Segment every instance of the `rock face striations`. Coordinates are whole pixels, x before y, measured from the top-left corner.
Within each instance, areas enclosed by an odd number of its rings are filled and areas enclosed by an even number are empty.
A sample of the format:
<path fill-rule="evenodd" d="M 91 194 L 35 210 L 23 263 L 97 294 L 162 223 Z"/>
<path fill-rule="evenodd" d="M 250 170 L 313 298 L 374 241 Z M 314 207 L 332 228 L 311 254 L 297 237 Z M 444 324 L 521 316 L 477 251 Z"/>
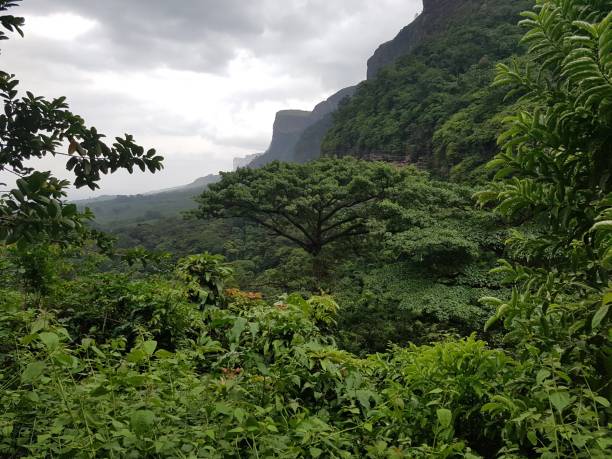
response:
<path fill-rule="evenodd" d="M 271 144 L 266 152 L 249 163 L 249 167 L 260 167 L 275 160 L 293 162 L 300 160 L 296 155 L 296 146 L 307 144 L 313 148 L 312 154 L 302 154 L 305 160 L 315 158 L 320 155 L 320 146 L 323 138 L 329 127 L 309 132 L 310 128 L 324 121 L 323 126 L 331 126 L 331 115 L 338 107 L 342 100 L 353 95 L 357 87 L 350 87 L 341 90 L 322 102 L 316 105 L 313 111 L 291 110 L 286 110 L 278 112 L 275 119 Z M 309 134 L 305 142 L 301 137 L 308 131 Z"/>

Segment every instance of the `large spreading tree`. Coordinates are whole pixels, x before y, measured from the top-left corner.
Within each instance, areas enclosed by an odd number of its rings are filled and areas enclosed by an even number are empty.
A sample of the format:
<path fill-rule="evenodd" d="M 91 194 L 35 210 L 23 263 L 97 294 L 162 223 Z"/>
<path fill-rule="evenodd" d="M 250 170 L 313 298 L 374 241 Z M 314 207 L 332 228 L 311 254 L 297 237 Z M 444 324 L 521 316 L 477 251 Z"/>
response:
<path fill-rule="evenodd" d="M 346 241 L 369 233 L 371 220 L 377 210 L 377 205 L 388 196 L 403 179 L 405 171 L 392 165 L 378 162 L 367 162 L 349 158 L 341 159 L 327 158 L 304 164 L 297 164 L 274 162 L 258 169 L 243 168 L 234 172 L 222 173 L 221 181 L 212 185 L 198 198 L 199 208 L 195 213 L 199 218 L 240 218 L 262 227 L 300 247 L 313 256 L 318 256 L 325 246 L 338 241 Z"/>
<path fill-rule="evenodd" d="M 81 238 L 88 233 L 84 222 L 92 216 L 88 213 L 80 213 L 75 205 L 66 202 L 66 191 L 70 185 L 70 181 L 57 179 L 50 172 L 37 170 L 32 161 L 47 156 L 61 156 L 66 158 L 66 167 L 75 177 L 73 185 L 77 188 L 86 187 L 96 189 L 101 176 L 122 169 L 132 172 L 135 168 L 156 172 L 162 168 L 162 159 L 153 149 L 147 150 L 135 143 L 132 136 L 117 137 L 112 145 L 103 141 L 104 137 L 93 127 L 87 127 L 83 119 L 70 111 L 64 97 L 49 100 L 35 95 L 30 92 L 20 95 L 16 77 L 0 69 L 0 97 L 3 109 L 0 115 L 0 172 L 5 172 L 16 178 L 15 188 L 9 189 L 5 183 L 0 186 L 0 226 L 0 243 L 24 243 L 45 240 L 60 242 Z M 0 0 L 0 30 L 0 41 L 8 38 L 8 32 L 17 32 L 22 35 L 23 18 L 3 13 L 10 8 L 17 6 L 20 0 Z"/>

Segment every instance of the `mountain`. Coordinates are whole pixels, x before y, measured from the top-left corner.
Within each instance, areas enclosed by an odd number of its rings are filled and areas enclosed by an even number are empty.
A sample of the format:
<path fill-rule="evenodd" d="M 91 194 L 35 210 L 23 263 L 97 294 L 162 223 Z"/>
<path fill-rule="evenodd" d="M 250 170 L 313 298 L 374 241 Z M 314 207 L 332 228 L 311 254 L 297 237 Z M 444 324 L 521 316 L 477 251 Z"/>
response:
<path fill-rule="evenodd" d="M 368 62 L 368 80 L 360 84 L 354 96 L 336 112 L 322 145 L 322 153 L 335 156 L 350 155 L 363 158 L 415 163 L 440 175 L 464 179 L 480 172 L 479 165 L 487 161 L 496 151 L 496 138 L 500 131 L 505 114 L 512 110 L 512 100 L 504 102 L 505 89 L 491 88 L 496 64 L 524 54 L 519 42 L 522 32 L 518 25 L 519 13 L 532 7 L 532 0 L 425 0 L 423 13 L 389 42 L 381 45 Z"/>
<path fill-rule="evenodd" d="M 472 2 L 464 0 L 423 0 L 423 9 L 421 14 L 411 23 L 402 29 L 394 39 L 380 45 L 367 63 L 367 79 L 373 79 L 383 67 L 393 64 L 400 58 L 413 50 L 429 39 L 444 31 L 449 25 L 459 17 L 463 17 L 478 6 L 478 2 Z"/>
<path fill-rule="evenodd" d="M 179 216 L 183 212 L 197 207 L 193 197 L 201 193 L 207 186 L 220 180 L 220 175 L 212 174 L 199 178 L 186 185 L 145 194 L 106 196 L 74 202 L 82 209 L 86 207 L 91 209 L 95 216 L 95 224 L 107 227 L 119 224 L 129 224 L 155 220 L 162 218 Z"/>
<path fill-rule="evenodd" d="M 511 110 L 511 104 L 503 104 L 504 91 L 489 88 L 496 63 L 522 51 L 517 43 L 521 33 L 516 24 L 519 12 L 529 8 L 531 0 L 425 0 L 423 12 L 392 40 L 379 46 L 368 62 L 368 80 L 357 86 L 342 89 L 314 107 L 312 111 L 286 110 L 276 113 L 271 144 L 265 153 L 254 157 L 248 166 L 259 167 L 275 160 L 303 162 L 317 158 L 321 153 L 340 156 L 345 155 L 376 159 L 416 163 L 439 174 L 466 178 L 495 151 L 497 134 L 506 111 Z M 218 180 L 218 176 L 209 175 L 184 186 L 147 195 L 105 197 L 78 203 L 92 207 L 99 223 L 107 224 L 113 222 L 136 223 L 161 217 L 174 216 L 195 206 L 193 197 L 208 185 Z M 236 158 L 235 164 L 246 165 L 250 158 Z"/>
<path fill-rule="evenodd" d="M 262 153 L 257 153 L 253 154 L 247 155 L 243 157 L 237 157 L 233 159 L 233 170 L 236 170 L 243 167 L 247 167 L 250 163 L 258 157 L 264 154 Z"/>
<path fill-rule="evenodd" d="M 344 89 L 320 104 L 312 112 L 284 111 L 277 114 L 271 146 L 266 153 L 250 163 L 251 167 L 258 167 L 274 160 L 305 162 L 324 154 L 337 156 L 350 155 L 366 158 L 416 163 L 441 175 L 458 177 L 473 172 L 494 153 L 502 118 L 511 108 L 501 102 L 505 92 L 490 88 L 496 63 L 523 53 L 518 41 L 522 33 L 517 25 L 520 12 L 531 7 L 531 0 L 424 0 L 422 13 L 391 40 L 379 46 L 367 62 L 367 80 L 356 86 Z"/>
<path fill-rule="evenodd" d="M 296 161 L 296 147 L 302 140 L 303 134 L 312 126 L 326 119 L 337 109 L 340 102 L 354 93 L 356 87 L 348 87 L 337 92 L 324 101 L 316 105 L 312 111 L 292 110 L 286 110 L 278 112 L 275 119 L 271 144 L 267 151 L 253 160 L 248 166 L 252 167 L 259 167 L 275 160 L 288 161 Z M 316 133 L 314 142 L 318 157 L 320 149 L 320 144 L 326 131 L 321 134 Z"/>
<path fill-rule="evenodd" d="M 254 159 L 249 165 L 251 167 L 259 167 L 276 160 L 285 161 L 293 161 L 292 152 L 301 134 L 312 122 L 311 118 L 312 112 L 299 110 L 285 110 L 277 112 L 273 127 L 273 134 L 271 144 L 264 154 Z"/>

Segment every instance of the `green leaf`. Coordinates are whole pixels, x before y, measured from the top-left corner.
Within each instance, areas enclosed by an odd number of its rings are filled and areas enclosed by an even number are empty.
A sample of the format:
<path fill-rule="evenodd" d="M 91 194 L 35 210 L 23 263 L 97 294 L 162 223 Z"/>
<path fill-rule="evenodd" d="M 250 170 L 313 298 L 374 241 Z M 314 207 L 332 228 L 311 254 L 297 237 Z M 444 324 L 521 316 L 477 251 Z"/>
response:
<path fill-rule="evenodd" d="M 598 310 L 597 310 L 592 319 L 592 323 L 591 324 L 593 329 L 594 329 L 598 328 L 601 323 L 608 313 L 610 305 L 611 304 L 607 303 L 606 304 L 602 304 Z"/>
<path fill-rule="evenodd" d="M 26 369 L 24 371 L 21 376 L 21 381 L 24 383 L 31 383 L 36 381 L 44 371 L 46 364 L 42 361 L 36 361 L 27 365 Z"/>
<path fill-rule="evenodd" d="M 439 422 L 442 427 L 446 428 L 450 426 L 452 422 L 452 413 L 449 409 L 441 408 L 436 410 L 437 417 Z"/>
<path fill-rule="evenodd" d="M 569 395 L 567 391 L 563 390 L 559 390 L 557 391 L 551 392 L 549 396 L 550 400 L 553 405 L 560 413 L 570 404 L 571 400 Z"/>
<path fill-rule="evenodd" d="M 130 417 L 130 424 L 132 431 L 139 435 L 142 435 L 148 432 L 154 424 L 155 420 L 155 415 L 152 411 L 148 410 L 139 410 L 132 413 Z"/>
<path fill-rule="evenodd" d="M 537 374 L 536 377 L 536 381 L 538 385 L 541 385 L 543 381 L 544 381 L 551 375 L 550 371 L 549 371 L 545 369 L 541 369 Z"/>
<path fill-rule="evenodd" d="M 48 349 L 51 350 L 56 349 L 59 344 L 59 337 L 55 333 L 49 332 L 43 332 L 39 334 L 39 338 Z"/>
<path fill-rule="evenodd" d="M 154 353 L 157 346 L 157 341 L 151 340 L 144 342 L 142 346 L 143 350 L 150 356 Z"/>
<path fill-rule="evenodd" d="M 237 343 L 248 322 L 244 317 L 238 317 L 235 322 L 234 325 L 230 331 L 228 337 L 231 342 Z"/>
<path fill-rule="evenodd" d="M 605 407 L 608 408 L 610 407 L 610 401 L 607 399 L 601 396 L 597 396 L 593 398 L 596 402 Z"/>

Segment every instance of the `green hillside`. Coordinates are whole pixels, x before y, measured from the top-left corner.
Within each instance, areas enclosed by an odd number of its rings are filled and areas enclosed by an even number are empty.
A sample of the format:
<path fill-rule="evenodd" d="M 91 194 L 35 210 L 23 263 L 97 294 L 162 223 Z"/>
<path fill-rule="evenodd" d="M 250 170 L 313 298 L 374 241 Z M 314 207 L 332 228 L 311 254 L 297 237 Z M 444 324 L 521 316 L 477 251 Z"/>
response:
<path fill-rule="evenodd" d="M 491 157 L 496 151 L 496 138 L 501 130 L 501 119 L 512 108 L 503 101 L 505 90 L 490 88 L 496 63 L 524 50 L 518 43 L 522 33 L 517 25 L 519 12 L 531 6 L 529 0 L 490 0 L 485 2 L 469 0 L 464 2 L 444 28 L 394 64 L 383 68 L 376 77 L 361 84 L 353 97 L 334 114 L 334 124 L 323 141 L 322 154 L 340 156 L 349 155 L 358 157 L 416 163 L 444 175 L 451 175 L 456 178 L 467 178 L 468 173 Z"/>

